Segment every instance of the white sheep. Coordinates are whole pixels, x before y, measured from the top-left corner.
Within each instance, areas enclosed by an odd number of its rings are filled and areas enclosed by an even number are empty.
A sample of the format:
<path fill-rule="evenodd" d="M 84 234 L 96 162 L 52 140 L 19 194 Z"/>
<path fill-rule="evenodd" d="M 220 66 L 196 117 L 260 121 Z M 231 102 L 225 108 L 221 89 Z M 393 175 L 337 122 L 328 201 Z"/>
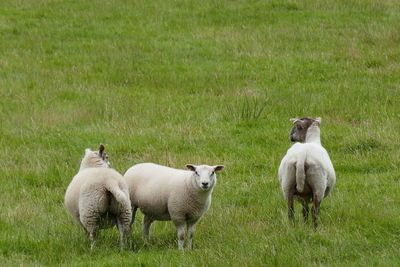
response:
<path fill-rule="evenodd" d="M 312 210 L 314 227 L 317 227 L 317 219 L 322 199 L 326 197 L 333 189 L 336 179 L 335 172 L 329 156 L 327 152 L 322 146 L 320 140 L 320 130 L 321 118 L 314 119 L 309 118 L 291 119 L 294 125 L 290 133 L 290 140 L 300 142 L 293 145 L 287 152 L 280 164 L 278 174 L 281 186 L 288 204 L 288 217 L 294 223 L 294 217 L 293 198 L 302 203 L 304 220 L 306 221 L 308 217 L 308 204 L 312 199 L 313 206 Z"/>
<path fill-rule="evenodd" d="M 192 238 L 195 224 L 204 214 L 209 208 L 211 204 L 211 197 L 213 189 L 216 183 L 216 172 L 222 170 L 225 166 L 218 165 L 214 166 L 200 165 L 199 166 L 188 164 L 185 166 L 191 171 L 185 170 L 181 170 L 150 163 L 143 163 L 132 166 L 125 174 L 124 177 L 128 186 L 133 212 L 132 224 L 138 207 L 144 214 L 142 229 L 145 241 L 147 242 L 149 238 L 149 233 L 152 222 L 156 220 L 165 221 L 172 220 L 177 230 L 179 250 L 183 248 L 185 233 L 185 228 L 187 225 L 187 247 L 192 249 Z"/>
<path fill-rule="evenodd" d="M 92 250 L 94 245 L 97 231 L 102 228 L 107 228 L 116 225 L 120 233 L 120 244 L 122 249 L 126 245 L 130 236 L 132 213 L 128 189 L 126 184 L 121 174 L 109 167 L 108 157 L 104 150 L 104 146 L 100 145 L 99 151 L 92 151 L 88 149 L 85 150 L 85 155 L 81 162 L 80 170 L 70 183 L 66 191 L 64 203 L 67 210 L 77 222 L 82 225 L 90 240 Z"/>

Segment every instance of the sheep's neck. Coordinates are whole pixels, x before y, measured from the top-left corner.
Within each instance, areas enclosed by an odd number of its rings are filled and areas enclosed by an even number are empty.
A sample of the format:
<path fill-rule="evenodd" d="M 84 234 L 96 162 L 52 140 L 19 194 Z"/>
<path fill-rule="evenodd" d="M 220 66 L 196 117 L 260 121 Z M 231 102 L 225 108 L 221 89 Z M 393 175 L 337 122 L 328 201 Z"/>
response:
<path fill-rule="evenodd" d="M 306 136 L 305 142 L 308 143 L 316 143 L 321 144 L 320 137 L 320 128 L 316 126 L 311 126 L 308 130 Z"/>
<path fill-rule="evenodd" d="M 104 167 L 104 163 L 100 158 L 86 157 L 84 157 L 81 163 L 80 170 L 82 170 L 86 168 L 93 168 L 100 167 Z"/>

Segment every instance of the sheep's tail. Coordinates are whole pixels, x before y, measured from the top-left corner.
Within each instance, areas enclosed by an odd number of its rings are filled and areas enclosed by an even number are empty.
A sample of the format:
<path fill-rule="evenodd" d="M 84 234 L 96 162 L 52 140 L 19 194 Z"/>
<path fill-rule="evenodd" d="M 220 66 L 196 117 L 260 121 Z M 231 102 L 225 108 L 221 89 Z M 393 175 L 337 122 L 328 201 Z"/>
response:
<path fill-rule="evenodd" d="M 127 188 L 121 188 L 121 186 L 118 181 L 114 180 L 108 180 L 106 184 L 106 189 L 113 195 L 116 200 L 123 208 L 124 209 L 131 209 L 131 205 Z"/>
<path fill-rule="evenodd" d="M 305 183 L 305 170 L 304 166 L 305 166 L 306 153 L 304 152 L 302 152 L 297 159 L 296 166 L 296 188 L 299 193 L 303 192 Z"/>

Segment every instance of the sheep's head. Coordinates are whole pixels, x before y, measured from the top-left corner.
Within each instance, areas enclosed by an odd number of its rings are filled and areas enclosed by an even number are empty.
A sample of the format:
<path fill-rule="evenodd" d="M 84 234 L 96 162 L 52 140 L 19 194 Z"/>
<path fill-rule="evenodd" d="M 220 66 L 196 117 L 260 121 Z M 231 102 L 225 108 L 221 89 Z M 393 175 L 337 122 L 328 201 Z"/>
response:
<path fill-rule="evenodd" d="M 198 165 L 186 164 L 186 167 L 190 170 L 194 172 L 193 176 L 196 184 L 201 190 L 206 191 L 210 190 L 215 186 L 216 182 L 216 172 L 220 171 L 225 167 L 221 165 L 210 166 L 208 165 Z"/>
<path fill-rule="evenodd" d="M 105 148 L 103 144 L 101 144 L 98 151 L 93 151 L 89 148 L 85 149 L 85 155 L 81 163 L 81 169 L 85 168 L 94 167 L 104 167 L 108 168 L 112 166 L 111 165 L 108 159 L 108 155 L 107 154 L 104 150 Z"/>
<path fill-rule="evenodd" d="M 300 119 L 294 118 L 290 119 L 290 120 L 294 125 L 291 130 L 290 133 L 289 139 L 293 142 L 305 142 L 307 134 L 308 129 L 312 126 L 314 126 L 319 127 L 321 122 L 321 118 L 319 117 L 314 120 L 314 119 L 307 117 L 305 117 Z"/>

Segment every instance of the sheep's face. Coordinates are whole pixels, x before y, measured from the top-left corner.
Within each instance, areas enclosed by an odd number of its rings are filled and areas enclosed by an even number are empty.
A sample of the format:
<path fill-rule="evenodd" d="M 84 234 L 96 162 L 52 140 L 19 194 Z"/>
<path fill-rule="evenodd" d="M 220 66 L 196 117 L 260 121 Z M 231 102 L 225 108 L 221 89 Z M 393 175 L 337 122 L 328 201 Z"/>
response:
<path fill-rule="evenodd" d="M 312 124 L 317 121 L 307 117 L 299 119 L 293 118 L 289 120 L 294 124 L 290 132 L 289 140 L 293 142 L 305 142 L 307 133 L 307 131 Z"/>
<path fill-rule="evenodd" d="M 221 165 L 211 166 L 206 165 L 202 165 L 196 166 L 198 165 L 187 164 L 186 167 L 190 170 L 194 172 L 193 176 L 195 180 L 196 185 L 203 191 L 207 191 L 211 189 L 215 186 L 217 180 L 216 179 L 216 174 L 214 174 L 218 171 L 220 171 L 225 167 Z"/>

